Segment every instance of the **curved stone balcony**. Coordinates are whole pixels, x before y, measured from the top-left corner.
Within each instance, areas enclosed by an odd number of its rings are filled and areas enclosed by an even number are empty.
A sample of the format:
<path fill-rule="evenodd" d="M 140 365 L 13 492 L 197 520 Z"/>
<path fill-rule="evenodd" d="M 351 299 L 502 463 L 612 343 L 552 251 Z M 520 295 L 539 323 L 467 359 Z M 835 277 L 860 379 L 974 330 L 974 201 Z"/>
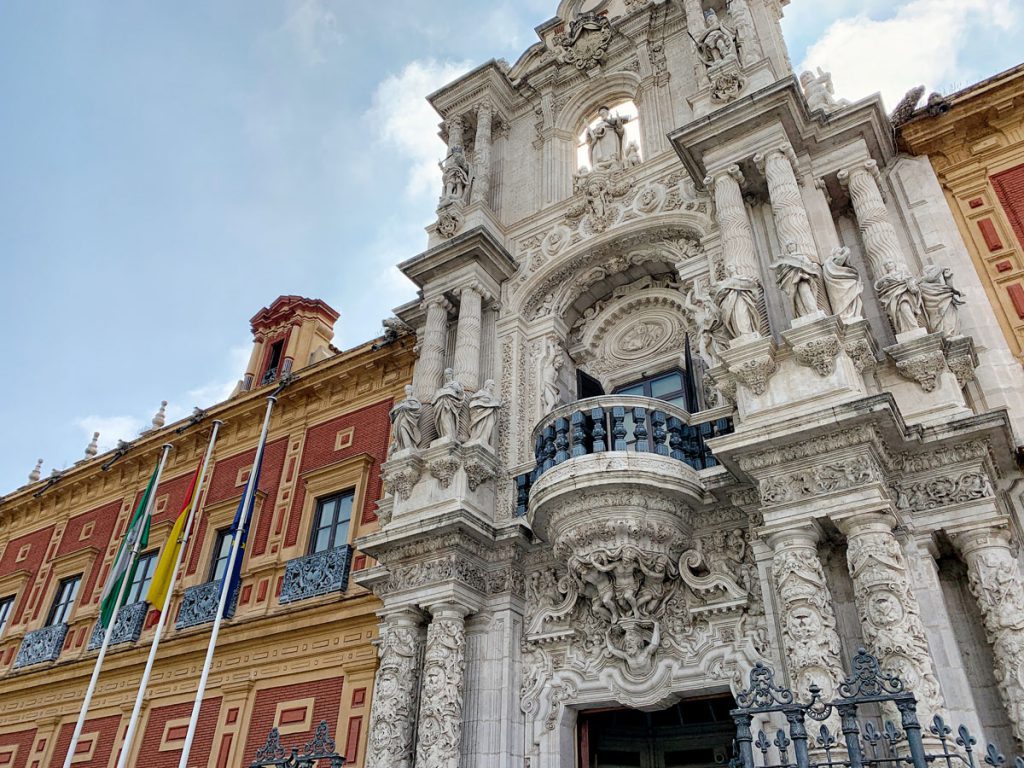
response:
<path fill-rule="evenodd" d="M 716 466 L 717 462 L 707 444 L 707 440 L 733 432 L 730 407 L 721 407 L 692 414 L 663 400 L 633 396 L 603 395 L 560 406 L 538 423 L 533 432 L 535 466 L 533 470 L 517 477 L 517 515 L 522 516 L 535 506 L 537 487 L 546 473 L 567 464 L 575 467 L 569 472 L 577 473 L 588 467 L 601 465 L 593 457 L 609 459 L 617 455 L 635 471 L 652 473 L 652 477 L 684 476 L 684 469 L 695 471 Z M 592 459 L 581 464 L 582 459 Z"/>

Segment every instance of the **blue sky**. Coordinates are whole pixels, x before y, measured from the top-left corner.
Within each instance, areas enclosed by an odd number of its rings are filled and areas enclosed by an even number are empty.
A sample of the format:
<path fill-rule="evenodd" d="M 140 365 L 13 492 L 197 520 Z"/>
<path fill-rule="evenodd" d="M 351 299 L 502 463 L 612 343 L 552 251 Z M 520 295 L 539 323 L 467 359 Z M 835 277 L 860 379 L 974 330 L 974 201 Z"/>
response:
<path fill-rule="evenodd" d="M 413 297 L 413 289 L 392 266 L 422 250 L 437 192 L 435 163 L 443 154 L 433 113 L 421 97 L 446 81 L 493 56 L 514 60 L 536 38 L 532 28 L 554 14 L 556 0 L 333 2 L 326 0 L 184 0 L 173 2 L 3 0 L 0 4 L 0 320 L 8 331 L 3 397 L 0 401 L 0 494 L 23 484 L 37 457 L 45 458 L 44 474 L 79 460 L 94 428 L 101 431 L 101 449 L 139 432 L 165 398 L 171 419 L 224 398 L 242 372 L 249 351 L 248 318 L 281 293 L 323 298 L 341 313 L 335 343 L 346 348 L 374 336 L 392 307 Z M 1024 0 L 793 0 L 783 22 L 793 61 L 832 69 L 838 95 L 853 99 L 879 89 L 890 103 L 918 81 L 939 89 L 956 88 L 1013 65 L 1024 25 Z"/>

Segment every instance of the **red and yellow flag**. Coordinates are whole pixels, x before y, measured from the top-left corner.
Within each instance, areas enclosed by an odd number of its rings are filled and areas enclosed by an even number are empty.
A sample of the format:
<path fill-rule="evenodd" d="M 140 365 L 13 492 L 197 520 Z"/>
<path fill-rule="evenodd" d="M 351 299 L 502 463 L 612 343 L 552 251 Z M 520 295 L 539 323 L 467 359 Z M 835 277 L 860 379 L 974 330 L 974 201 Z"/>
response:
<path fill-rule="evenodd" d="M 161 552 L 146 598 L 151 607 L 161 611 L 167 595 L 171 587 L 178 556 L 186 533 L 185 528 L 192 506 L 196 502 L 197 492 L 196 485 L 202 464 L 200 464 L 193 476 L 186 494 L 182 509 L 172 528 L 168 538 Z"/>

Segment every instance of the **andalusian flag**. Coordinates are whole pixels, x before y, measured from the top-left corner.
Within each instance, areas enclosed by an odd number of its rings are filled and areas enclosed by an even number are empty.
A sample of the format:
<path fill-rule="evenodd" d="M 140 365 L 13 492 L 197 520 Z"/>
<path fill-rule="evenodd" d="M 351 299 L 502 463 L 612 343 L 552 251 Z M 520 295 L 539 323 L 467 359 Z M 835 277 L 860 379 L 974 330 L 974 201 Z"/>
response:
<path fill-rule="evenodd" d="M 100 622 L 103 627 L 107 626 L 113 613 L 118 596 L 121 592 L 121 583 L 126 576 L 133 578 L 136 565 L 136 556 L 148 543 L 151 516 L 147 512 L 151 495 L 160 470 L 159 465 L 154 471 L 131 519 L 114 561 L 101 597 Z"/>
<path fill-rule="evenodd" d="M 185 536 L 185 528 L 193 506 L 197 499 L 196 484 L 202 468 L 202 462 L 200 462 L 188 488 L 182 509 L 170 532 L 168 539 L 162 550 L 152 578 L 146 598 L 151 607 L 161 610 L 171 586 L 178 558 Z"/>

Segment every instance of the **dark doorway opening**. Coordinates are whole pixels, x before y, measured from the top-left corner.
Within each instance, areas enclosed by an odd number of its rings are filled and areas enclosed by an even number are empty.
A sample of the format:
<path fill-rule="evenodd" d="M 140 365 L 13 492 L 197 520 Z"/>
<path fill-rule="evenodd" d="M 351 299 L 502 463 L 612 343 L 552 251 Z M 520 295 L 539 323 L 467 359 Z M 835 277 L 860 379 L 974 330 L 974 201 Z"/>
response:
<path fill-rule="evenodd" d="M 578 718 L 578 742 L 579 768 L 714 768 L 728 763 L 736 730 L 728 712 L 737 705 L 729 694 L 683 701 L 665 710 L 650 712 L 629 709 L 593 710 L 581 712 Z"/>

